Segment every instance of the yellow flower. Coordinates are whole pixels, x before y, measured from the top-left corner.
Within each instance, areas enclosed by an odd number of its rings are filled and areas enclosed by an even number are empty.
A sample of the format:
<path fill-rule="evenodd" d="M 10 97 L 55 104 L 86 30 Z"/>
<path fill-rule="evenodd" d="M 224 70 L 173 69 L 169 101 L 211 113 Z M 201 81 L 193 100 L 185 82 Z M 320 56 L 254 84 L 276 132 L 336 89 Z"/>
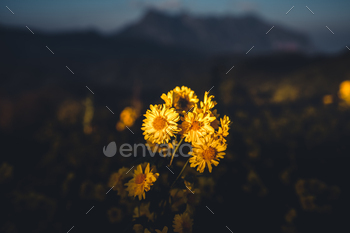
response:
<path fill-rule="evenodd" d="M 113 187 L 113 190 L 116 190 L 118 195 L 122 196 L 120 197 L 125 197 L 127 193 L 126 194 L 126 190 L 124 184 L 125 179 L 131 177 L 132 173 L 126 173 L 130 170 L 127 168 L 123 167 L 119 169 L 118 172 L 113 173 L 110 177 L 108 184 L 109 187 Z"/>
<path fill-rule="evenodd" d="M 350 80 L 346 80 L 344 81 L 340 84 L 340 85 L 338 94 L 339 98 L 343 99 L 347 104 L 350 104 Z"/>
<path fill-rule="evenodd" d="M 205 100 L 200 102 L 200 106 L 203 110 L 205 112 L 210 111 L 217 103 L 216 101 L 212 101 L 212 100 L 214 97 L 213 95 L 209 96 L 208 97 L 209 93 L 210 92 L 205 92 L 204 99 Z"/>
<path fill-rule="evenodd" d="M 188 213 L 184 213 L 180 215 L 179 214 L 175 215 L 173 222 L 174 232 L 183 233 L 191 233 L 192 231 L 193 221 L 190 217 Z"/>
<path fill-rule="evenodd" d="M 138 206 L 134 208 L 134 212 L 133 217 L 134 219 L 137 218 L 144 216 L 150 221 L 154 221 L 154 213 L 151 213 L 149 209 L 150 205 L 150 203 L 144 204 L 146 203 L 141 203 L 140 208 Z"/>
<path fill-rule="evenodd" d="M 222 144 L 220 140 L 215 139 L 212 135 L 208 135 L 203 138 L 202 138 L 197 142 L 193 144 L 193 151 L 189 153 L 193 156 L 189 159 L 190 165 L 190 167 L 194 167 L 198 166 L 197 169 L 200 173 L 204 172 L 205 167 L 208 167 L 210 173 L 211 171 L 212 173 L 212 163 L 215 167 L 219 164 L 219 160 L 224 157 L 225 153 L 222 151 L 225 151 L 227 146 L 226 144 Z"/>
<path fill-rule="evenodd" d="M 147 118 L 143 120 L 144 122 L 141 129 L 145 132 L 143 133 L 145 140 L 155 143 L 161 144 L 169 141 L 171 137 L 177 133 L 182 129 L 179 129 L 177 123 L 175 123 L 179 121 L 179 115 L 173 108 L 169 108 L 165 105 L 150 105 L 150 109 L 143 115 Z"/>
<path fill-rule="evenodd" d="M 156 233 L 167 233 L 168 231 L 168 227 L 166 226 L 165 225 L 162 231 L 161 231 L 157 229 L 155 229 Z"/>
<path fill-rule="evenodd" d="M 100 200 L 98 201 L 103 201 L 106 195 L 105 194 L 106 191 L 105 190 L 104 185 L 100 184 L 97 184 L 95 187 L 95 188 L 94 192 L 95 190 L 94 196 L 95 194 L 95 199 Z"/>
<path fill-rule="evenodd" d="M 209 124 L 216 119 L 214 118 L 216 117 L 211 117 L 208 115 L 205 116 L 203 113 L 198 113 L 196 107 L 193 112 L 190 112 L 185 115 L 182 120 L 183 120 L 181 127 L 183 131 L 182 133 L 185 138 L 186 143 L 187 142 L 194 142 L 198 141 L 198 139 L 208 134 L 214 133 L 214 128 Z"/>
<path fill-rule="evenodd" d="M 221 125 L 218 130 L 218 135 L 222 135 L 223 137 L 227 137 L 229 133 L 228 130 L 229 132 L 229 125 L 231 122 L 228 116 L 225 115 L 222 119 L 221 117 L 220 120 Z"/>
<path fill-rule="evenodd" d="M 166 94 L 163 93 L 161 96 L 161 99 L 163 99 L 165 103 L 166 106 L 170 108 L 174 107 L 173 104 L 173 90 L 170 91 Z"/>
<path fill-rule="evenodd" d="M 196 104 L 199 100 L 194 92 L 194 91 L 187 87 L 183 86 L 181 88 L 177 86 L 176 88 L 175 88 L 171 91 L 166 94 L 168 95 L 162 94 L 161 98 L 165 101 L 165 104 L 169 107 L 175 107 L 176 111 L 179 113 L 183 113 L 183 111 L 187 112 L 191 110 Z"/>
<path fill-rule="evenodd" d="M 149 191 L 151 189 L 150 188 L 157 179 L 159 175 L 158 173 L 152 173 L 153 169 L 150 170 L 150 164 L 148 163 L 143 173 L 142 169 L 142 165 L 138 165 L 137 169 L 134 170 L 134 174 L 132 179 L 125 185 L 129 187 L 125 189 L 127 190 L 129 194 L 127 195 L 135 197 L 138 196 L 139 200 L 141 200 L 143 196 L 144 200 L 145 198 L 145 192 Z"/>

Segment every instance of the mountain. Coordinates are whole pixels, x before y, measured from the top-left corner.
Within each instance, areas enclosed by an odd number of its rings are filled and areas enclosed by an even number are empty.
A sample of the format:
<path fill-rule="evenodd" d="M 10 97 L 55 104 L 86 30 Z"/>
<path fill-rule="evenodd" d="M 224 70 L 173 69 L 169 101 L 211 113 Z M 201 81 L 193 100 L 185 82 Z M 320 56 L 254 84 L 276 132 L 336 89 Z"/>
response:
<path fill-rule="evenodd" d="M 1 42 L 0 47 L 0 61 L 2 65 L 0 72 L 0 86 L 12 92 L 20 92 L 25 89 L 38 87 L 42 85 L 60 85 L 65 82 L 69 86 L 80 83 L 118 88 L 130 88 L 137 82 L 145 88 L 172 87 L 176 85 L 200 86 L 204 89 L 211 85 L 211 76 L 219 66 L 221 72 L 226 73 L 228 69 L 247 58 L 246 53 L 254 44 L 255 48 L 248 55 L 254 55 L 282 50 L 293 49 L 305 53 L 311 46 L 306 36 L 282 28 L 276 25 L 266 36 L 266 32 L 273 26 L 254 16 L 236 17 L 231 16 L 221 17 L 195 17 L 184 14 L 172 15 L 151 10 L 138 22 L 127 27 L 115 34 L 102 35 L 95 31 L 82 31 L 59 33 L 46 33 L 32 28 L 34 35 L 24 27 L 20 28 L 11 28 L 0 25 Z M 74 77 L 67 67 L 74 71 Z"/>
<path fill-rule="evenodd" d="M 118 35 L 123 38 L 141 38 L 153 41 L 164 45 L 191 48 L 211 53 L 218 53 L 247 52 L 253 45 L 255 52 L 288 51 L 310 51 L 311 44 L 307 36 L 281 26 L 275 25 L 273 29 L 267 34 L 266 33 L 274 24 L 268 23 L 253 15 L 248 15 L 240 17 L 231 16 L 217 17 L 210 16 L 204 17 L 197 17 L 186 14 L 169 15 L 169 14 L 155 10 L 149 10 L 142 19 L 120 31 Z"/>

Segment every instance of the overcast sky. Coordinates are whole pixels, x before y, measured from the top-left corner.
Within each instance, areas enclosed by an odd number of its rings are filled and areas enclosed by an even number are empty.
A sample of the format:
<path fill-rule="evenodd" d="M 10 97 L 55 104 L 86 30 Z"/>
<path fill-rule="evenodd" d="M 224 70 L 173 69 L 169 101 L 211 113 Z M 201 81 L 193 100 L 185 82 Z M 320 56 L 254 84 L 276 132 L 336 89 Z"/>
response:
<path fill-rule="evenodd" d="M 251 0 L 247 1 L 223 0 L 2 0 L 0 8 L 0 24 L 6 25 L 23 27 L 27 26 L 33 29 L 49 31 L 81 30 L 92 28 L 104 32 L 113 32 L 130 23 L 139 19 L 146 9 L 150 7 L 174 12 L 185 11 L 197 15 L 223 15 L 232 14 L 236 15 L 248 13 L 255 13 L 270 22 L 285 25 L 309 34 L 314 40 L 319 45 L 325 49 L 344 48 L 346 44 L 350 48 L 350 0 Z M 334 33 L 334 35 L 325 27 L 328 26 Z M 305 7 L 308 6 L 314 14 L 313 14 Z M 9 11 L 6 6 L 12 10 L 14 14 Z M 287 15 L 286 12 L 294 6 Z"/>

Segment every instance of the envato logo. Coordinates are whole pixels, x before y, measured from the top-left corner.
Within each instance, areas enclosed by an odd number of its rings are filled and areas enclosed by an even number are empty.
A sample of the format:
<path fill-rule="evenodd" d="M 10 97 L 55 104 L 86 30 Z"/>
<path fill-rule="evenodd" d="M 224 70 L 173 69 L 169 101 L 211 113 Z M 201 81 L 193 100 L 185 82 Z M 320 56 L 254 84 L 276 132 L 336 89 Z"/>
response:
<path fill-rule="evenodd" d="M 149 156 L 154 157 L 157 153 L 162 157 L 170 157 L 174 153 L 175 149 L 179 144 L 173 144 L 173 148 L 170 147 L 169 144 L 160 144 L 154 147 L 152 152 L 144 143 L 134 144 L 125 143 L 119 146 L 119 151 L 120 155 L 124 157 L 129 157 L 131 156 L 136 157 L 140 156 L 144 157 Z M 174 157 L 190 157 L 189 152 L 193 150 L 189 143 L 182 143 L 177 150 Z M 108 147 L 103 147 L 103 152 L 106 157 L 114 157 L 117 153 L 117 144 L 113 141 L 106 146 Z"/>

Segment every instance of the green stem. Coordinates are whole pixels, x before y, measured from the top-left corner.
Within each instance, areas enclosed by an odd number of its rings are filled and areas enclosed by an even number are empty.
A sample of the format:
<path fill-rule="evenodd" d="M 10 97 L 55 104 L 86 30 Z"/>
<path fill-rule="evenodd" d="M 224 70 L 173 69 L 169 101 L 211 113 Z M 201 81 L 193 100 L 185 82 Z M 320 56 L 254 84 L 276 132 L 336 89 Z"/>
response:
<path fill-rule="evenodd" d="M 170 190 L 179 178 L 185 169 L 189 161 L 189 158 L 183 167 L 181 171 L 175 180 L 170 187 Z"/>
<path fill-rule="evenodd" d="M 183 142 L 184 138 L 182 138 L 176 147 L 172 155 L 171 160 L 169 165 L 173 165 L 172 164 L 175 154 L 179 147 L 182 142 Z"/>

